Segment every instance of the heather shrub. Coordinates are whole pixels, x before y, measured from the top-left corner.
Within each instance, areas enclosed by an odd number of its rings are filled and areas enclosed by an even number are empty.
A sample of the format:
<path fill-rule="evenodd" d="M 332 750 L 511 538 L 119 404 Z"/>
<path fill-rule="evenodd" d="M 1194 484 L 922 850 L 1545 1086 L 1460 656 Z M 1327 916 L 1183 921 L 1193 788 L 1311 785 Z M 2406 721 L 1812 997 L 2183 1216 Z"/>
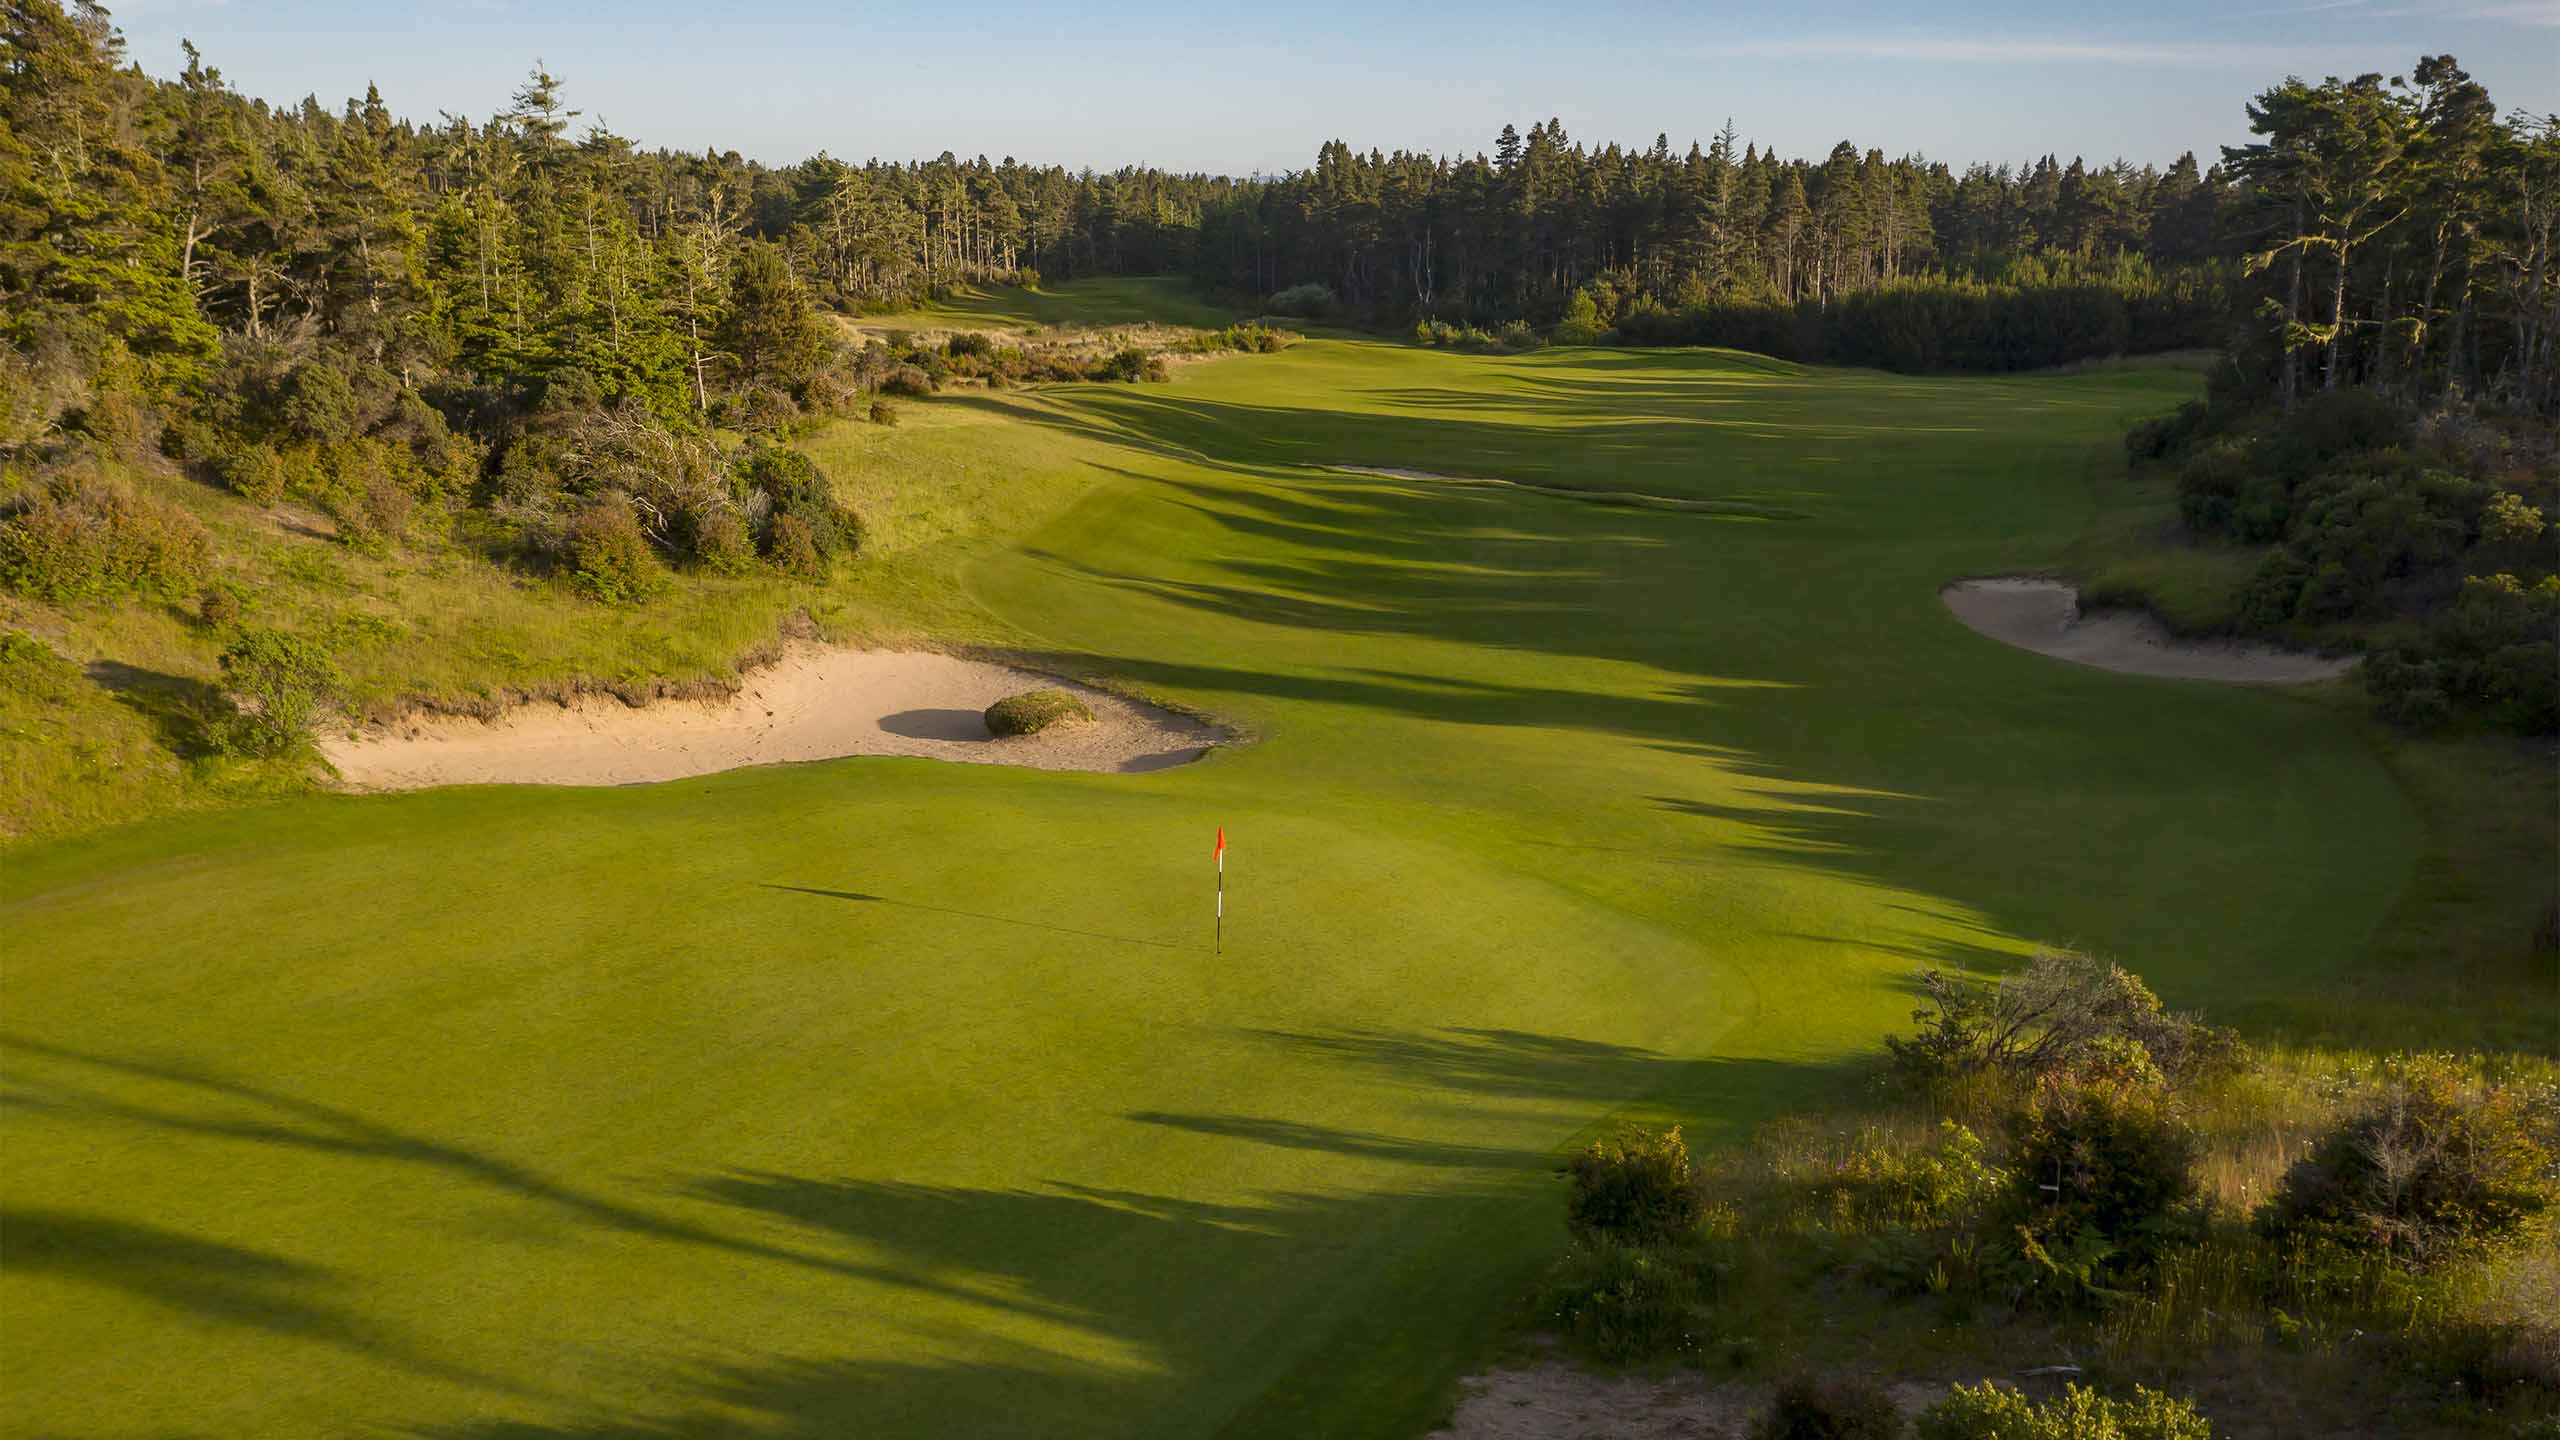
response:
<path fill-rule="evenodd" d="M 1678 1126 L 1657 1133 L 1627 1125 L 1594 1142 L 1569 1162 L 1570 1191 L 1567 1202 L 1567 1223 L 1577 1234 L 1600 1235 L 1623 1241 L 1648 1241 L 1681 1237 L 1695 1230 L 1704 1212 L 1690 1156 Z"/>
<path fill-rule="evenodd" d="M 775 515 L 767 528 L 765 551 L 767 561 L 784 574 L 812 582 L 825 581 L 829 572 L 826 557 L 817 545 L 812 528 L 805 518 L 795 512 Z"/>
<path fill-rule="evenodd" d="M 1871 1379 L 1853 1376 L 1793 1376 L 1779 1383 L 1768 1410 L 1752 1425 L 1751 1440 L 1897 1440 L 1906 1430 L 1901 1413 L 1883 1387 Z"/>
<path fill-rule="evenodd" d="M 273 504 L 286 494 L 288 478 L 284 460 L 275 450 L 264 445 L 251 443 L 235 446 L 221 453 L 214 463 L 217 474 L 228 487 L 248 500 L 261 505 Z"/>
<path fill-rule="evenodd" d="M 757 552 L 745 521 L 733 504 L 714 504 L 687 512 L 683 518 L 686 547 L 696 565 L 717 574 L 739 574 L 751 565 Z"/>

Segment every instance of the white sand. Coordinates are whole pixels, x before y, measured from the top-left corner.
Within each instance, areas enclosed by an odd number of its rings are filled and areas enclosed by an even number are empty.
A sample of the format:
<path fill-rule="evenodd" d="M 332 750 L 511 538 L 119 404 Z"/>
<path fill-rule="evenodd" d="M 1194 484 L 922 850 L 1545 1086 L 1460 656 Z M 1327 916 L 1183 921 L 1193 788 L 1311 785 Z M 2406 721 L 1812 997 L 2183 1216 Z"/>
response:
<path fill-rule="evenodd" d="M 587 696 L 566 705 L 539 702 L 514 708 L 493 721 L 451 716 L 414 717 L 353 735 L 325 737 L 320 748 L 350 786 L 371 791 L 467 784 L 614 785 L 655 782 L 753 765 L 863 755 L 900 755 L 1056 769 L 1131 772 L 1159 769 L 1196 759 L 1223 737 L 1208 724 L 1053 677 L 948 655 L 803 646 L 748 676 L 737 696 L 711 702 L 663 701 L 635 709 L 609 696 Z M 1048 687 L 1071 690 L 1093 708 L 1094 721 L 1063 724 L 1031 736 L 994 738 L 983 724 L 983 709 L 1007 695 Z"/>
<path fill-rule="evenodd" d="M 2176 639 L 2154 618 L 2131 610 L 2080 614 L 2075 588 L 2058 581 L 2029 578 L 1966 580 L 1943 588 L 1942 601 L 1965 625 L 1993 639 L 2059 659 L 2109 670 L 2160 677 L 2262 684 L 2297 684 L 2334 678 L 2353 666 L 2354 660 L 2324 657 L 2257 644 L 2216 641 L 2193 642 Z"/>
<path fill-rule="evenodd" d="M 1744 1440 L 1769 1401 L 1769 1386 L 1716 1381 L 1696 1373 L 1663 1376 L 1603 1374 L 1550 1360 L 1516 1368 L 1495 1369 L 1463 1379 L 1461 1397 L 1447 1426 L 1432 1435 L 1431 1440 L 1735 1440 Z M 1945 1394 L 1944 1383 L 1907 1381 L 1887 1385 L 1887 1393 L 1907 1417 Z"/>

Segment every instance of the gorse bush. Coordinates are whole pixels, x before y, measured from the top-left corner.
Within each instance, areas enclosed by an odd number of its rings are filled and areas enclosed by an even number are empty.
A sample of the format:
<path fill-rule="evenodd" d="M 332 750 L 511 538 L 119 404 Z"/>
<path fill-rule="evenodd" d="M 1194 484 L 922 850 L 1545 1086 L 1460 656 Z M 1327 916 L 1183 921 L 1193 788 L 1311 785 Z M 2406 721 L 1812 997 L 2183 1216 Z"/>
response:
<path fill-rule="evenodd" d="M 2309 1239 L 2386 1252 L 2403 1263 L 2424 1267 L 2543 1231 L 2560 1197 L 2552 1131 L 2560 1116 L 2534 1112 L 2519 1088 L 2482 1082 L 2450 1059 L 2430 1057 L 2403 1062 L 2372 1101 L 2319 1141 L 2308 1156 L 2291 1168 L 2260 1218 L 2261 1229 L 2276 1239 Z"/>
<path fill-rule="evenodd" d="M 1872 1380 L 1853 1376 L 1793 1376 L 1779 1383 L 1768 1409 L 1752 1426 L 1750 1440 L 1899 1440 L 1906 1428 L 1901 1413 L 1883 1387 Z"/>
<path fill-rule="evenodd" d="M 1049 688 L 1030 691 L 1002 699 L 987 708 L 983 717 L 988 730 L 999 737 L 1035 734 L 1060 724 L 1092 720 L 1092 711 L 1081 698 L 1063 689 Z"/>
<path fill-rule="evenodd" d="M 206 720 L 207 737 L 217 750 L 230 754 L 270 757 L 292 753 L 308 739 L 313 715 L 341 682 L 337 666 L 319 641 L 262 626 L 244 630 L 224 650 L 219 659 L 223 705 Z"/>
<path fill-rule="evenodd" d="M 1947 1397 L 1930 1406 L 1917 1420 L 1914 1440 L 2211 1440 L 2213 1429 L 2192 1403 L 2136 1385 L 2130 1399 L 2116 1400 L 2077 1385 L 2067 1386 L 2063 1397 L 2040 1404 L 2017 1391 L 1985 1382 L 1973 1387 L 1954 1385 Z"/>
<path fill-rule="evenodd" d="M 201 524 L 183 510 L 141 494 L 125 483 L 66 473 L 0 513 L 0 586 L 35 599 L 55 602 L 104 598 L 133 593 L 182 594 L 193 587 L 206 564 L 207 536 Z"/>
<path fill-rule="evenodd" d="M 2047 1080 L 2007 1122 L 2006 1193 L 1993 1215 L 1996 1240 L 2016 1248 L 2018 1291 L 2071 1304 L 2098 1297 L 2132 1277 L 2183 1232 L 2198 1191 L 2198 1139 L 2158 1091 L 2131 1085 Z"/>
<path fill-rule="evenodd" d="M 1695 1229 L 1704 1211 L 1689 1153 L 1678 1127 L 1656 1132 L 1627 1125 L 1592 1144 L 1573 1158 L 1568 1167 L 1567 1223 L 1575 1232 L 1634 1242 L 1663 1240 L 1687 1235 Z"/>

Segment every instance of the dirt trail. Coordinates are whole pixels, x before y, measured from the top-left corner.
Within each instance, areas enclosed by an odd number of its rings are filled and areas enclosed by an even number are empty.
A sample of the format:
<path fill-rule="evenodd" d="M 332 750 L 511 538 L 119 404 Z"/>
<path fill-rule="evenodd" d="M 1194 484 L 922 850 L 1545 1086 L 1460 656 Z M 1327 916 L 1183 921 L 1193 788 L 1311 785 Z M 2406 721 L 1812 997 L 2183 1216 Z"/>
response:
<path fill-rule="evenodd" d="M 2252 643 L 2178 640 L 2152 616 L 2132 611 L 2079 612 L 2077 592 L 2070 584 L 2038 578 L 2000 578 L 1962 581 L 1943 588 L 1941 599 L 1960 621 L 1989 638 L 2059 659 L 2113 671 L 2161 677 L 2259 684 L 2297 684 L 2336 678 L 2355 664 L 2351 658 L 2331 658 Z"/>
<path fill-rule="evenodd" d="M 353 789 L 395 790 L 466 784 L 616 785 L 654 782 L 760 764 L 865 755 L 900 755 L 1056 769 L 1126 772 L 1157 770 L 1197 759 L 1224 736 L 1203 722 L 1034 672 L 934 653 L 850 650 L 806 645 L 748 676 L 737 695 L 714 701 L 661 701 L 636 709 L 608 696 L 589 696 L 565 705 L 539 702 L 517 707 L 489 722 L 453 716 L 414 717 L 361 733 L 323 738 L 321 750 Z M 1043 687 L 1066 688 L 1086 700 L 1096 718 L 1023 737 L 992 738 L 981 719 L 984 707 L 1008 695 Z"/>

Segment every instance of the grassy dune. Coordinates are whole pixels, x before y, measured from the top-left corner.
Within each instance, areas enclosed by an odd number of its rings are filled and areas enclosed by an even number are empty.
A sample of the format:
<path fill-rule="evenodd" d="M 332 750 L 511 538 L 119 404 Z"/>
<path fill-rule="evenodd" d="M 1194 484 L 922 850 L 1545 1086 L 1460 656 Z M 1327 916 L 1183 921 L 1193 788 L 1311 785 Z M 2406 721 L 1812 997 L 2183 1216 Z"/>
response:
<path fill-rule="evenodd" d="M 2430 809 L 2485 761 L 2391 751 L 2344 697 L 2143 680 L 2057 664 L 1974 636 L 1936 602 L 1946 578 L 2054 563 L 2094 524 L 2121 423 L 2187 395 L 2192 375 L 2137 368 L 1990 382 L 1809 371 L 1737 353 L 1554 351 L 1506 360 L 1325 340 L 1181 371 L 1172 385 L 952 395 L 812 442 L 881 541 L 839 597 L 843 628 L 1006 642 L 1235 719 L 1260 740 L 1184 770 L 1124 778 L 876 759 L 765 769 L 622 791 L 487 789 L 237 807 L 13 851 L 0 875 L 0 1152 L 2 1425 L 65 1435 L 387 1433 L 478 1440 L 690 1434 L 1397 1435 L 1424 1429 L 1517 1284 L 1553 1249 L 1557 1151 L 1614 1113 L 1683 1119 L 1704 1140 L 1847 1088 L 1922 965 L 1997 966 L 2042 941 L 2118 955 L 2170 997 L 2254 1030 L 2551 1042 L 2517 951 L 2531 901 L 2459 890 L 2464 854 L 2526 873 L 2549 856 L 2548 805 L 2502 832 Z M 1765 504 L 1801 519 L 1609 508 L 1531 490 L 1344 474 L 1348 463 Z M 1227 948 L 1209 949 L 1209 835 L 1229 833 Z"/>

